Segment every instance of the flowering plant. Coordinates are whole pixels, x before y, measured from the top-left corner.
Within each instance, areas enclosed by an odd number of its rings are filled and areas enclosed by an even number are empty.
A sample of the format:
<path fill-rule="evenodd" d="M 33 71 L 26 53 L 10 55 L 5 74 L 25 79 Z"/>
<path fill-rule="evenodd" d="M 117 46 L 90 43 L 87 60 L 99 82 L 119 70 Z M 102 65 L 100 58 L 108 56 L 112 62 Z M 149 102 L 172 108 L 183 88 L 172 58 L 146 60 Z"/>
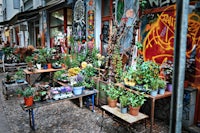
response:
<path fill-rule="evenodd" d="M 74 80 L 75 81 L 71 84 L 75 87 L 82 86 L 84 86 L 84 78 L 82 74 L 78 74 Z"/>
<path fill-rule="evenodd" d="M 164 71 L 164 74 L 166 81 L 169 81 L 167 82 L 172 83 L 173 73 L 173 62 L 169 60 L 165 62 L 161 65 L 161 69 L 165 70 Z"/>

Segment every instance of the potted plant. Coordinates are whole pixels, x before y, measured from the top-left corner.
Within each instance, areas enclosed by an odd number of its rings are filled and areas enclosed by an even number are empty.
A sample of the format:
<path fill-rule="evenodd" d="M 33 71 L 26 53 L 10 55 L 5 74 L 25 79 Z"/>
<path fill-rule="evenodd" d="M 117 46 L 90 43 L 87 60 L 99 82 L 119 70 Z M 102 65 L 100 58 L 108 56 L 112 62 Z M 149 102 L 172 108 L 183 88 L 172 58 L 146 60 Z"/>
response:
<path fill-rule="evenodd" d="M 113 86 L 115 85 L 111 83 L 111 84 L 108 85 L 108 88 L 102 88 L 106 93 L 108 97 L 107 99 L 108 101 L 108 105 L 111 107 L 116 107 L 117 101 L 117 100 L 121 94 L 122 92 L 122 91 L 119 87 Z"/>
<path fill-rule="evenodd" d="M 57 80 L 61 80 L 64 74 L 67 73 L 66 70 L 58 70 L 60 71 L 56 71 L 53 76 L 54 79 Z M 67 76 L 68 75 L 64 76 L 67 77 Z"/>
<path fill-rule="evenodd" d="M 159 78 L 158 80 L 158 84 L 159 94 L 162 94 L 162 96 L 165 92 L 166 85 L 166 81 L 162 79 Z"/>
<path fill-rule="evenodd" d="M 35 56 L 35 60 L 37 69 L 41 69 L 42 68 L 42 64 L 46 62 L 46 60 L 43 55 L 39 54 Z"/>
<path fill-rule="evenodd" d="M 13 79 L 13 77 L 9 74 L 7 72 L 5 79 L 6 79 L 5 83 L 7 84 L 11 84 L 15 82 Z"/>
<path fill-rule="evenodd" d="M 31 56 L 26 56 L 25 61 L 30 69 L 31 68 L 33 67 L 33 57 Z"/>
<path fill-rule="evenodd" d="M 136 81 L 135 81 L 137 77 L 137 74 L 136 69 L 135 71 L 133 67 L 129 67 L 129 69 L 125 72 L 123 76 L 124 78 L 124 82 L 125 86 L 132 87 L 134 87 L 136 85 Z"/>
<path fill-rule="evenodd" d="M 87 65 L 82 71 L 82 73 L 84 77 L 84 84 L 85 88 L 90 90 L 94 89 L 95 84 L 94 79 L 91 78 L 94 77 L 96 74 L 96 69 L 94 67 Z"/>
<path fill-rule="evenodd" d="M 74 95 L 78 95 L 82 94 L 84 87 L 84 82 L 83 75 L 79 74 L 78 74 L 75 79 L 75 81 L 71 84 L 73 87 L 73 91 Z"/>
<path fill-rule="evenodd" d="M 142 93 L 136 94 L 130 91 L 127 91 L 127 94 L 129 98 L 129 113 L 134 116 L 137 116 L 139 112 L 140 107 L 144 104 L 145 100 L 146 102 L 145 95 Z"/>
<path fill-rule="evenodd" d="M 24 102 L 25 106 L 32 106 L 33 105 L 33 101 L 34 89 L 30 87 L 29 87 L 25 88 L 25 89 L 20 91 L 19 89 L 17 92 L 17 93 L 24 97 Z"/>
<path fill-rule="evenodd" d="M 71 63 L 70 55 L 64 55 L 62 61 L 62 62 L 66 68 L 72 68 L 70 67 Z"/>
<path fill-rule="evenodd" d="M 128 106 L 129 102 L 129 98 L 126 92 L 119 97 L 120 105 L 121 113 L 127 113 Z"/>
<path fill-rule="evenodd" d="M 151 79 L 150 90 L 150 95 L 152 96 L 156 96 L 158 93 L 158 89 L 159 85 L 158 87 L 159 83 L 158 85 L 159 80 L 158 82 L 159 79 L 157 78 L 153 78 Z"/>
<path fill-rule="evenodd" d="M 54 52 L 55 54 L 56 50 L 53 48 L 48 48 L 50 49 L 46 49 L 46 54 L 45 59 L 46 57 L 48 69 L 52 68 L 53 57 L 52 59 L 53 55 Z"/>
<path fill-rule="evenodd" d="M 168 91 L 172 91 L 172 85 L 173 71 L 173 62 L 169 60 L 168 60 L 162 64 L 161 67 L 161 68 L 164 72 L 165 79 L 167 82 L 167 89 Z"/>
<path fill-rule="evenodd" d="M 19 70 L 15 73 L 14 77 L 17 83 L 23 83 L 25 78 L 25 75 L 22 69 L 17 69 Z"/>

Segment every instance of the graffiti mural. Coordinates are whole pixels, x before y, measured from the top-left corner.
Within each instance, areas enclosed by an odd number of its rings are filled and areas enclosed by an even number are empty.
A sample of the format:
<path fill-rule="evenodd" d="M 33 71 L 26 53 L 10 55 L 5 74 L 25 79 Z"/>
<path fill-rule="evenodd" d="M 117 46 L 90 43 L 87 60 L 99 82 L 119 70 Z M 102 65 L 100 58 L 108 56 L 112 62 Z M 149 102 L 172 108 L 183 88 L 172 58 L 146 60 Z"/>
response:
<path fill-rule="evenodd" d="M 162 64 L 164 61 L 169 60 L 173 60 L 174 40 L 175 31 L 176 13 L 176 7 L 177 6 L 173 5 L 172 6 L 168 6 L 164 11 L 159 14 L 152 14 L 151 16 L 153 21 L 151 22 L 150 22 L 146 20 L 146 24 L 142 23 L 142 29 L 141 33 L 143 38 L 144 49 L 143 53 L 144 57 L 144 60 L 152 60 L 158 63 Z M 200 78 L 200 27 L 200 16 L 194 12 L 188 15 L 188 24 L 187 45 L 187 50 L 186 55 L 189 59 L 191 55 L 194 50 L 194 46 L 196 49 L 196 54 L 195 63 L 196 67 L 195 71 L 195 76 Z M 148 19 L 147 17 L 144 19 Z"/>
<path fill-rule="evenodd" d="M 175 6 L 170 6 L 168 9 L 167 7 L 165 12 L 164 10 L 159 16 L 158 14 L 157 19 L 156 21 L 152 23 L 147 25 L 149 27 L 146 27 L 146 32 L 148 32 L 148 33 L 144 39 L 145 48 L 144 51 L 144 60 L 153 60 L 159 63 L 162 63 L 165 59 L 172 60 L 173 46 L 174 40 L 175 22 L 175 17 L 176 13 L 175 10 Z M 171 10 L 169 13 L 168 10 Z"/>

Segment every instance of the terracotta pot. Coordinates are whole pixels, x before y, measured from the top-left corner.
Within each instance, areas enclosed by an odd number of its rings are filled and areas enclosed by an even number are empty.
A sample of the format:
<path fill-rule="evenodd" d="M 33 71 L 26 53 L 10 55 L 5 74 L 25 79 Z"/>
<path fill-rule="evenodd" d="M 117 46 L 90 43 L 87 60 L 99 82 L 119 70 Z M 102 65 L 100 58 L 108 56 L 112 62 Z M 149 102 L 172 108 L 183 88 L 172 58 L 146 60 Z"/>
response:
<path fill-rule="evenodd" d="M 135 107 L 129 106 L 129 114 L 134 115 L 132 116 L 137 116 L 139 112 L 140 107 Z"/>
<path fill-rule="evenodd" d="M 65 69 L 65 64 L 61 64 L 63 69 L 64 67 Z"/>
<path fill-rule="evenodd" d="M 29 96 L 31 97 L 24 97 L 24 104 L 27 106 L 32 106 L 33 104 L 33 96 Z"/>
<path fill-rule="evenodd" d="M 46 64 L 48 65 L 48 69 L 51 69 L 52 68 L 52 64 L 50 63 Z"/>
<path fill-rule="evenodd" d="M 108 97 L 107 101 L 108 99 L 108 105 L 113 108 L 117 106 L 117 98 L 116 100 L 112 100 L 112 99 Z"/>

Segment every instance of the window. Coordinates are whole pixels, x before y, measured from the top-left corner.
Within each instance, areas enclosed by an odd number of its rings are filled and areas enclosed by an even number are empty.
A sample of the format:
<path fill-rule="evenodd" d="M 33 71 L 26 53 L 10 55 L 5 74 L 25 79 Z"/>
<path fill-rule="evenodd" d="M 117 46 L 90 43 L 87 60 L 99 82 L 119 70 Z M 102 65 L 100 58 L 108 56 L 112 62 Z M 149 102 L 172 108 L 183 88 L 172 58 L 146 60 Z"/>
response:
<path fill-rule="evenodd" d="M 50 27 L 58 26 L 63 25 L 64 25 L 64 19 L 63 10 L 59 10 L 54 12 L 53 12 L 50 17 L 51 22 L 50 23 Z"/>
<path fill-rule="evenodd" d="M 59 43 L 67 45 L 68 41 L 65 41 L 66 36 L 68 40 L 69 35 L 71 34 L 72 28 L 72 9 L 66 8 L 63 9 L 60 9 L 51 13 L 50 14 L 50 18 L 49 16 L 50 20 L 50 46 L 53 46 Z"/>
<path fill-rule="evenodd" d="M 13 0 L 13 8 L 15 9 L 19 9 L 20 7 L 20 0 Z"/>

